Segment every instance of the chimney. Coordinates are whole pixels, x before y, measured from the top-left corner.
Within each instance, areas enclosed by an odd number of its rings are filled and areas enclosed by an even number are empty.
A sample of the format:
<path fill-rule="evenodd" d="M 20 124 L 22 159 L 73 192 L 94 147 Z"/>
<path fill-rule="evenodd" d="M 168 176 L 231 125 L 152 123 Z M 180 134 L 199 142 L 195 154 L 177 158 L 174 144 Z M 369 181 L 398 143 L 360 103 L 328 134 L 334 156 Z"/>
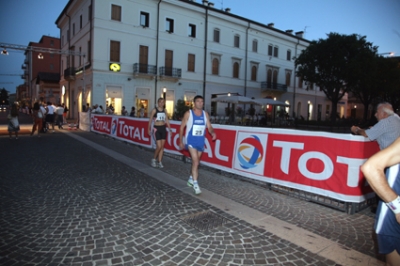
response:
<path fill-rule="evenodd" d="M 286 30 L 286 33 L 291 34 L 293 34 L 293 30 Z"/>
<path fill-rule="evenodd" d="M 209 7 L 214 7 L 214 3 L 210 2 L 208 4 Z"/>
<path fill-rule="evenodd" d="M 225 12 L 230 13 L 231 9 L 230 8 L 226 8 L 225 11 Z"/>
<path fill-rule="evenodd" d="M 266 26 L 270 27 L 274 27 L 274 23 L 270 23 Z"/>
<path fill-rule="evenodd" d="M 203 1 L 203 5 L 208 5 L 208 0 L 203 0 L 202 3 Z"/>
<path fill-rule="evenodd" d="M 302 31 L 297 32 L 295 33 L 296 37 L 303 38 L 303 36 L 304 32 Z"/>

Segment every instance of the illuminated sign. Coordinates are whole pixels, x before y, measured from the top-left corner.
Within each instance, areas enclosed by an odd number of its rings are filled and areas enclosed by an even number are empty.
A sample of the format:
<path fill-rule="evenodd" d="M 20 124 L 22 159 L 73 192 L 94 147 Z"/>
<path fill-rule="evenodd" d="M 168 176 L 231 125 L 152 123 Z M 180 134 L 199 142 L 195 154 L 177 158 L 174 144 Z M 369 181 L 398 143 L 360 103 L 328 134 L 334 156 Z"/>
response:
<path fill-rule="evenodd" d="M 120 64 L 114 63 L 110 63 L 109 68 L 109 70 L 114 72 L 118 72 L 122 69 L 121 68 Z"/>

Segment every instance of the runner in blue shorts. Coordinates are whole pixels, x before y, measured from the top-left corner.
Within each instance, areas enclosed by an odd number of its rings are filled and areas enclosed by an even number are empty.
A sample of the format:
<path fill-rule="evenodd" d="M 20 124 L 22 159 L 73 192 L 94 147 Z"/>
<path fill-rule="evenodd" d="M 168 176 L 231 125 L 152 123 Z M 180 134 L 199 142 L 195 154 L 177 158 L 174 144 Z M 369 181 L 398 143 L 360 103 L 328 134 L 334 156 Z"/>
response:
<path fill-rule="evenodd" d="M 201 192 L 200 188 L 198 184 L 198 168 L 200 161 L 201 156 L 204 150 L 206 129 L 212 136 L 212 140 L 216 140 L 216 135 L 212 126 L 210 122 L 208 113 L 203 110 L 204 101 L 202 96 L 198 95 L 194 97 L 194 105 L 192 110 L 187 111 L 184 115 L 180 128 L 179 135 L 179 144 L 181 149 L 186 148 L 189 152 L 191 156 L 192 161 L 191 174 L 187 183 L 189 187 L 193 187 L 195 194 L 200 194 Z M 185 137 L 186 143 L 185 141 L 185 145 L 183 141 L 184 131 L 186 127 Z"/>
<path fill-rule="evenodd" d="M 362 171 L 373 189 L 383 201 L 379 202 L 376 214 L 375 229 L 378 241 L 379 253 L 386 255 L 386 261 L 387 265 L 400 265 L 400 178 L 400 137 L 393 144 L 372 156 L 361 168 Z M 385 174 L 385 168 L 389 167 L 386 171 L 386 177 Z"/>

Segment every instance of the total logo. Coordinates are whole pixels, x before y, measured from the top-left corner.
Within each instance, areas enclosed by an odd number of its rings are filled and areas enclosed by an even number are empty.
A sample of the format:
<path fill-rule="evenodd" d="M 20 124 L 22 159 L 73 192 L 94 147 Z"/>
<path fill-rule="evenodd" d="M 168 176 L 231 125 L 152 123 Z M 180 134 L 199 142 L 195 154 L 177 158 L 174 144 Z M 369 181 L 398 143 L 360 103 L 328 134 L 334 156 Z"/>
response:
<path fill-rule="evenodd" d="M 118 123 L 117 119 L 113 118 L 111 125 L 111 134 L 115 136 L 117 131 L 117 121 Z"/>
<path fill-rule="evenodd" d="M 267 142 L 267 134 L 257 134 L 257 135 L 245 132 L 238 132 L 237 139 L 237 146 L 235 149 L 236 153 L 234 165 L 234 168 L 241 171 L 250 172 L 256 174 L 262 175 L 263 174 L 265 155 L 265 146 Z"/>

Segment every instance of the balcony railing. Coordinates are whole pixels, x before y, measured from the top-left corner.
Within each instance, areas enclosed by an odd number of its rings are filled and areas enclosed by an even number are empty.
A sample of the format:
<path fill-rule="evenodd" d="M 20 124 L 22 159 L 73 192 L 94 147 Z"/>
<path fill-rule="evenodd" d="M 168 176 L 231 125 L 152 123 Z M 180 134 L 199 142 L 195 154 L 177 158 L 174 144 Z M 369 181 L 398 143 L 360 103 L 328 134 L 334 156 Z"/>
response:
<path fill-rule="evenodd" d="M 135 63 L 133 66 L 133 73 L 136 75 L 142 74 L 147 75 L 156 75 L 156 66 L 152 65 L 143 64 Z"/>
<path fill-rule="evenodd" d="M 21 67 L 22 69 L 26 69 L 27 67 L 24 63 Z"/>
<path fill-rule="evenodd" d="M 280 92 L 287 92 L 287 85 L 283 84 L 276 83 L 270 82 L 262 82 L 261 85 L 261 89 L 264 90 L 268 90 Z"/>
<path fill-rule="evenodd" d="M 69 80 L 75 80 L 75 75 L 76 71 L 74 67 L 71 67 L 64 70 L 64 79 Z"/>
<path fill-rule="evenodd" d="M 181 78 L 181 72 L 182 72 L 180 68 L 161 67 L 160 67 L 159 69 L 160 75 L 161 76 L 175 78 Z"/>

